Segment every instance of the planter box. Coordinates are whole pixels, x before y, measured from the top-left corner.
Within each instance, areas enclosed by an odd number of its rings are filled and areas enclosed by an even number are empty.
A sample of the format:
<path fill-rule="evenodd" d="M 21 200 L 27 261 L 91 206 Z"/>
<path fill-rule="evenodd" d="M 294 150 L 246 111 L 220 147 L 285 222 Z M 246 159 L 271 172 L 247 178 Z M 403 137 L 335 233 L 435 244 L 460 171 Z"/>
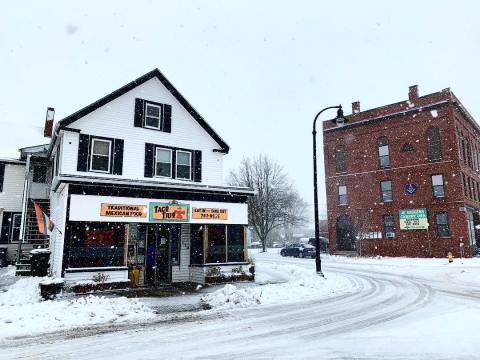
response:
<path fill-rule="evenodd" d="M 210 276 L 206 276 L 205 279 L 205 283 L 210 284 L 218 284 L 231 282 L 248 281 L 254 281 L 255 278 L 253 274 L 239 274 L 237 275 L 232 275 Z"/>
<path fill-rule="evenodd" d="M 48 283 L 44 284 L 40 283 L 40 291 L 41 297 L 45 300 L 51 300 L 53 299 L 64 290 L 64 283 L 62 282 L 51 282 L 53 283 Z"/>
<path fill-rule="evenodd" d="M 97 291 L 125 289 L 131 286 L 131 281 L 118 281 L 116 282 L 92 283 L 82 283 L 71 286 L 71 290 L 76 293 L 88 293 Z"/>

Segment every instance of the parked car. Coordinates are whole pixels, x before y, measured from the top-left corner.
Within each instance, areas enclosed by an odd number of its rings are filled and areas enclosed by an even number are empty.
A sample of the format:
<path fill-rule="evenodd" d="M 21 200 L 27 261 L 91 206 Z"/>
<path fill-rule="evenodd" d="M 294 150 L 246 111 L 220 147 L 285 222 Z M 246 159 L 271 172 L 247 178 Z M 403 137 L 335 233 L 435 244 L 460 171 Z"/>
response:
<path fill-rule="evenodd" d="M 319 237 L 320 241 L 320 251 L 323 252 L 328 252 L 329 244 L 329 239 L 324 237 Z M 309 244 L 315 247 L 316 246 L 315 242 L 315 238 L 310 238 L 308 242 L 308 244 Z"/>
<path fill-rule="evenodd" d="M 248 244 L 248 248 L 251 249 L 258 249 L 262 248 L 262 244 L 259 242 L 252 242 L 249 246 Z"/>
<path fill-rule="evenodd" d="M 315 257 L 315 247 L 311 245 L 307 244 L 291 244 L 281 249 L 280 254 L 282 256 L 291 256 L 295 257 L 304 258 L 308 257 L 313 258 Z"/>

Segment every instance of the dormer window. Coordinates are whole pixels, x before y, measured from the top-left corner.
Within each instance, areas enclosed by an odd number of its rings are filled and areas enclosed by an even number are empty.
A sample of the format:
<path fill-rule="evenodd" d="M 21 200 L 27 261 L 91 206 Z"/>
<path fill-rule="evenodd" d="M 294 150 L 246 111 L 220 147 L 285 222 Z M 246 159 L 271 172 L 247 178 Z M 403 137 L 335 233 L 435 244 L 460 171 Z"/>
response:
<path fill-rule="evenodd" d="M 91 142 L 92 143 L 91 148 L 91 152 L 90 171 L 110 173 L 110 169 L 111 149 L 112 142 L 109 140 L 99 139 L 93 138 Z"/>
<path fill-rule="evenodd" d="M 162 128 L 162 107 L 159 105 L 152 104 L 150 103 L 146 103 L 145 120 L 145 127 L 154 129 L 159 130 Z"/>
<path fill-rule="evenodd" d="M 158 103 L 153 101 L 136 98 L 135 101 L 134 122 L 134 126 L 137 127 L 169 133 L 171 132 L 172 113 L 172 106 L 168 104 Z"/>

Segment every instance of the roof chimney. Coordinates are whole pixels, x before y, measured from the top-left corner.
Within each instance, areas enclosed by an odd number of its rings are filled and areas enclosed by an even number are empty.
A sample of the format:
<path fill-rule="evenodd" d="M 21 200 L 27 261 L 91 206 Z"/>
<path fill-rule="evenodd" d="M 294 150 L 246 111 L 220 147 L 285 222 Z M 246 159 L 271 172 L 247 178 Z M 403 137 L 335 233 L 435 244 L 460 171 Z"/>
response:
<path fill-rule="evenodd" d="M 356 114 L 360 112 L 360 101 L 354 101 L 356 102 L 352 102 L 352 114 Z"/>
<path fill-rule="evenodd" d="M 418 98 L 418 85 L 414 85 L 409 87 L 409 101 L 412 102 L 416 101 Z"/>
<path fill-rule="evenodd" d="M 45 123 L 44 130 L 44 137 L 52 138 L 53 127 L 54 117 L 55 112 L 54 108 L 50 107 L 47 108 Z"/>

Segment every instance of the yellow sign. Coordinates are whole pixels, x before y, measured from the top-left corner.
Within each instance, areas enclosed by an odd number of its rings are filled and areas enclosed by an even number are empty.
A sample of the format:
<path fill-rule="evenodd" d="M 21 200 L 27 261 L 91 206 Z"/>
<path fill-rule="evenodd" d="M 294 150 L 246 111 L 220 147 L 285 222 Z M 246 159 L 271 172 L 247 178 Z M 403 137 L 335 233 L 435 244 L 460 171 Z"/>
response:
<path fill-rule="evenodd" d="M 150 205 L 150 221 L 166 221 L 164 222 L 187 221 L 188 223 L 189 217 L 189 205 L 183 204 L 171 204 L 152 202 Z"/>
<path fill-rule="evenodd" d="M 140 205 L 118 204 L 114 204 L 102 203 L 101 206 L 100 216 L 123 217 L 140 217 L 145 218 L 147 215 L 147 205 Z"/>
<path fill-rule="evenodd" d="M 206 208 L 192 208 L 192 218 L 195 219 L 207 219 L 224 220 L 228 220 L 228 209 Z"/>

